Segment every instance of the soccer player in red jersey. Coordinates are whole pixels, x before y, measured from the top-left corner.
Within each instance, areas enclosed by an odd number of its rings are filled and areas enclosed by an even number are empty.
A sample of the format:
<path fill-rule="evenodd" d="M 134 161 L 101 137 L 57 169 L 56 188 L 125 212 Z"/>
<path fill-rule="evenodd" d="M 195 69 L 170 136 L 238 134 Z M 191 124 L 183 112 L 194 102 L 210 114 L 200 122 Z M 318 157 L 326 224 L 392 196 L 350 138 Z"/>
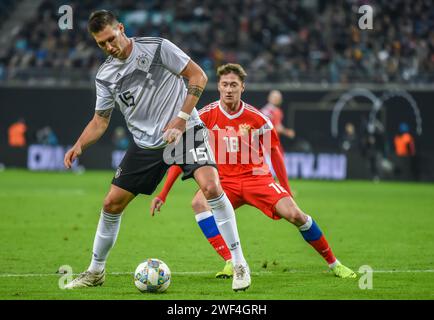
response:
<path fill-rule="evenodd" d="M 259 110 L 268 117 L 279 135 L 283 135 L 289 138 L 293 139 L 295 136 L 295 131 L 292 129 L 284 127 L 282 123 L 283 119 L 283 113 L 281 109 L 282 99 L 282 93 L 278 90 L 271 90 L 268 96 L 268 102 L 264 107 Z"/>
<path fill-rule="evenodd" d="M 333 273 L 338 277 L 345 278 L 356 278 L 356 273 L 342 264 L 337 260 L 319 227 L 313 219 L 299 208 L 293 198 L 291 193 L 276 131 L 268 118 L 256 109 L 241 100 L 241 95 L 245 88 L 245 82 L 246 73 L 239 64 L 227 64 L 218 68 L 217 72 L 220 100 L 207 105 L 199 111 L 200 117 L 208 129 L 213 133 L 215 144 L 215 155 L 222 186 L 235 210 L 245 204 L 256 207 L 269 217 L 276 220 L 283 218 L 297 227 L 305 240 L 325 259 Z M 196 215 L 196 219 L 204 234 L 215 249 L 226 261 L 230 261 L 230 253 L 218 231 L 219 224 L 214 219 L 203 193 L 199 189 L 192 200 L 192 206 Z M 172 185 L 182 171 L 178 166 L 172 166 L 169 170 L 168 176 L 162 191 L 151 203 L 151 211 L 152 215 L 161 208 Z M 276 183 L 263 159 L 263 149 L 270 154 L 271 160 L 280 184 Z M 231 276 L 230 263 L 227 263 L 224 270 L 215 277 L 225 277 Z"/>

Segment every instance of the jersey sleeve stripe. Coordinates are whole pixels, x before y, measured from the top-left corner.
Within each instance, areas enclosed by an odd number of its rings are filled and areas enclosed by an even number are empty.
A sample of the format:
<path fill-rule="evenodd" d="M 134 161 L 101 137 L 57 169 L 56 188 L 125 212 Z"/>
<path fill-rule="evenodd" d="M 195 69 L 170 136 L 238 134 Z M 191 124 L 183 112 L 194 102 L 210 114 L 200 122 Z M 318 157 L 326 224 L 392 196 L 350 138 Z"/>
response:
<path fill-rule="evenodd" d="M 134 38 L 135 42 L 142 43 L 158 43 L 158 44 L 162 42 L 163 40 L 162 38 L 154 37 L 138 37 Z"/>
<path fill-rule="evenodd" d="M 161 41 L 135 41 L 136 43 L 145 44 L 161 44 Z"/>
<path fill-rule="evenodd" d="M 104 66 L 105 66 L 113 60 L 113 57 L 112 56 L 108 56 L 105 61 L 101 64 L 97 71 L 96 76 L 98 76 L 102 70 Z"/>
<path fill-rule="evenodd" d="M 251 106 L 246 104 L 245 107 L 248 110 L 260 116 L 267 124 L 270 128 L 271 130 L 274 127 L 269 118 L 267 117 L 255 108 Z"/>
<path fill-rule="evenodd" d="M 198 111 L 199 115 L 204 114 L 202 113 L 208 112 L 213 109 L 217 107 L 219 103 L 215 102 L 213 103 L 212 103 L 204 107 Z"/>

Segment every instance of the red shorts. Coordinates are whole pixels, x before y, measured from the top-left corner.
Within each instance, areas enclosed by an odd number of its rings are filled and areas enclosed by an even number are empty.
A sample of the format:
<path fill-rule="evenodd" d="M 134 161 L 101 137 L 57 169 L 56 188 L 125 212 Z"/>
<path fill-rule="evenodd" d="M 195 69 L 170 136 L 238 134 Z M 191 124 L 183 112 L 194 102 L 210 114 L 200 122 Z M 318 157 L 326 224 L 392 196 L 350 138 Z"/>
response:
<path fill-rule="evenodd" d="M 248 204 L 259 209 L 260 210 L 269 217 L 276 220 L 281 219 L 276 213 L 275 204 L 281 199 L 290 195 L 282 186 L 275 181 L 271 175 L 262 176 L 258 175 L 256 176 L 252 176 L 232 178 L 227 178 L 221 179 L 221 183 L 224 190 L 235 210 L 236 209 L 244 204 Z"/>

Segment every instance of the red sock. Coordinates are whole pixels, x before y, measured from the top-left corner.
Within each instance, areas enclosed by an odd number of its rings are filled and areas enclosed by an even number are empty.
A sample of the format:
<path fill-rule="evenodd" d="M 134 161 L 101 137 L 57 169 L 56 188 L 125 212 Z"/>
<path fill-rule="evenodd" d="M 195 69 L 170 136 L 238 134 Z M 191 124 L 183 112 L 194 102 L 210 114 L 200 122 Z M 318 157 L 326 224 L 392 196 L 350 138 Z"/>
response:
<path fill-rule="evenodd" d="M 224 240 L 221 235 L 222 234 L 218 234 L 218 235 L 211 238 L 208 238 L 209 243 L 213 246 L 217 253 L 226 261 L 230 260 L 231 259 L 231 255 L 230 251 L 227 246 Z"/>
<path fill-rule="evenodd" d="M 328 264 L 333 264 L 336 260 L 336 258 L 333 253 L 327 241 L 323 235 L 321 235 L 321 237 L 317 240 L 312 241 L 308 241 L 311 246 L 314 247 L 317 252 L 326 260 Z"/>

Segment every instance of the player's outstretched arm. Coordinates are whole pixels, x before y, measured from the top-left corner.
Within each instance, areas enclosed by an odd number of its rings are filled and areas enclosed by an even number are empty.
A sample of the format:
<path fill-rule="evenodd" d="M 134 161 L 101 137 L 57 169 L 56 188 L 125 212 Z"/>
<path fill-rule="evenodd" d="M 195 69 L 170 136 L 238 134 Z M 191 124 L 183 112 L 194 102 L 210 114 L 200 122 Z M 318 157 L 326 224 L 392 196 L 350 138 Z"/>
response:
<path fill-rule="evenodd" d="M 277 124 L 275 127 L 278 134 L 284 135 L 285 136 L 291 139 L 295 138 L 296 132 L 292 129 L 284 127 L 282 124 Z"/>
<path fill-rule="evenodd" d="M 82 154 L 83 151 L 89 146 L 99 140 L 106 130 L 109 124 L 111 115 L 113 109 L 106 110 L 97 110 L 94 116 L 85 128 L 77 141 L 72 148 L 67 151 L 64 158 L 64 164 L 67 169 L 71 168 L 73 161 Z"/>
<path fill-rule="evenodd" d="M 272 145 L 271 150 L 270 156 L 273 167 L 274 170 L 281 186 L 282 186 L 286 189 L 290 195 L 291 193 L 290 188 L 289 186 L 287 173 L 284 162 L 283 156 L 278 145 L 274 144 L 276 145 Z"/>
<path fill-rule="evenodd" d="M 182 170 L 179 166 L 175 165 L 174 165 L 169 169 L 167 177 L 162 190 L 156 197 L 152 200 L 150 210 L 151 216 L 154 216 L 155 212 L 156 211 L 160 212 L 160 209 L 166 200 L 167 196 L 176 180 L 182 172 Z"/>

